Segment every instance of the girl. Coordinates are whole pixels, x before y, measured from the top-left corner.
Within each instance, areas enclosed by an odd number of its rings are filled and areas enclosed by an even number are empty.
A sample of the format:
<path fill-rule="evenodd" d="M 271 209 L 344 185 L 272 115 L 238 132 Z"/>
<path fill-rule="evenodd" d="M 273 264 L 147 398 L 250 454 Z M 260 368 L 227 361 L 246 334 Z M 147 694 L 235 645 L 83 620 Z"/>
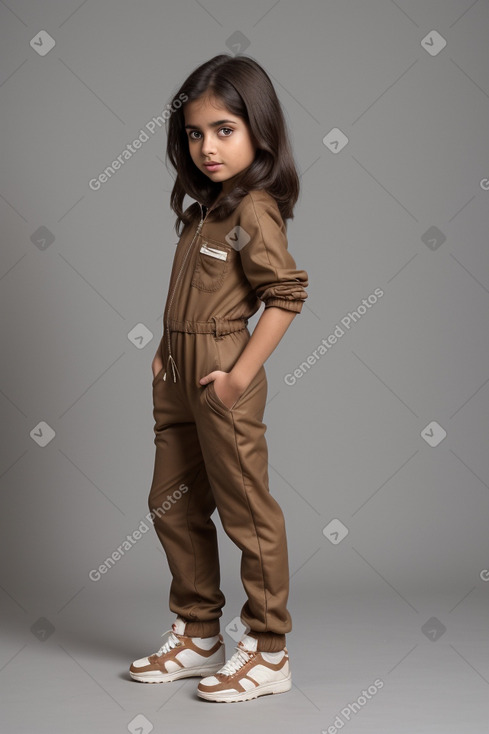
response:
<path fill-rule="evenodd" d="M 293 629 L 287 605 L 289 586 L 287 544 L 283 512 L 269 491 L 267 447 L 263 417 L 267 394 L 267 377 L 263 366 L 307 298 L 308 274 L 298 269 L 287 247 L 285 220 L 292 217 L 300 188 L 280 104 L 268 75 L 251 57 L 218 55 L 196 69 L 174 95 L 168 124 L 167 157 L 177 172 L 170 203 L 177 216 L 176 230 L 179 235 L 164 314 L 164 332 L 152 365 L 156 456 L 149 502 L 156 532 L 165 551 L 172 577 L 168 606 L 177 616 L 167 640 L 158 652 L 134 662 L 129 669 L 133 679 L 144 682 L 164 682 L 192 676 L 206 676 L 198 684 L 197 695 L 210 701 L 244 701 L 266 694 L 284 692 L 292 688 L 285 634 Z M 216 528 L 211 518 L 216 507 L 225 532 L 241 550 L 241 579 L 248 598 L 239 615 L 246 631 L 226 664 L 219 620 L 226 599 L 221 590 Z M 262 304 L 266 305 L 251 336 L 247 322 Z M 181 205 L 186 194 L 197 201 L 184 211 Z M 174 101 L 186 99 L 181 107 Z"/>

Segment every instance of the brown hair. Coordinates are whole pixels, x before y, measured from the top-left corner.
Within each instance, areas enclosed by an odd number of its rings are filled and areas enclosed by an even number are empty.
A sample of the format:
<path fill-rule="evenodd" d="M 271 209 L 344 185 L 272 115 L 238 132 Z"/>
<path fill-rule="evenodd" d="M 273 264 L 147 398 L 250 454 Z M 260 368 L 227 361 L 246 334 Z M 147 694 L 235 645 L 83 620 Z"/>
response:
<path fill-rule="evenodd" d="M 283 220 L 293 218 L 293 210 L 298 198 L 300 187 L 282 108 L 270 78 L 260 65 L 252 58 L 241 55 L 234 57 L 224 53 L 214 57 L 194 70 L 172 97 L 169 104 L 172 111 L 167 122 L 167 138 L 166 159 L 170 161 L 177 174 L 171 194 L 170 204 L 177 217 L 175 228 L 178 235 L 182 225 L 190 224 L 196 216 L 198 204 L 191 205 L 185 212 L 181 209 L 186 194 L 207 206 L 211 205 L 222 190 L 222 184 L 213 182 L 195 166 L 190 155 L 183 108 L 180 100 L 193 101 L 206 94 L 214 96 L 233 114 L 242 118 L 248 123 L 252 139 L 256 147 L 256 155 L 251 165 L 235 177 L 235 187 L 228 195 L 223 197 L 213 211 L 213 217 L 219 220 L 226 218 L 236 207 L 244 196 L 253 189 L 264 189 L 276 200 Z"/>

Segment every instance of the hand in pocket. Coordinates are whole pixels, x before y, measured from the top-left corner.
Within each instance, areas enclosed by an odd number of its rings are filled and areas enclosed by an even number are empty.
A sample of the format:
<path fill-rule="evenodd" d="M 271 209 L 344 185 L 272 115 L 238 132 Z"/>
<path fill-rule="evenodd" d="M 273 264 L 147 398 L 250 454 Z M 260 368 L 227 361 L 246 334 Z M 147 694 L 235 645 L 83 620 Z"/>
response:
<path fill-rule="evenodd" d="M 235 382 L 234 374 L 229 373 L 219 370 L 215 370 L 200 380 L 200 384 L 206 384 L 213 381 L 213 388 L 216 395 L 220 402 L 230 411 L 246 389 L 244 386 Z"/>

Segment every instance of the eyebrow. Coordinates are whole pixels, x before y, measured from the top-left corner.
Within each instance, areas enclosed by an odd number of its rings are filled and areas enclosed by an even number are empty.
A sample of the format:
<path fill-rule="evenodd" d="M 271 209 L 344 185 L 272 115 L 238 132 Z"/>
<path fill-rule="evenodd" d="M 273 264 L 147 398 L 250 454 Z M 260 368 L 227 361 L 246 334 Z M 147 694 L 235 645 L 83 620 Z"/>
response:
<path fill-rule="evenodd" d="M 237 122 L 233 120 L 223 119 L 224 120 L 219 120 L 208 124 L 212 128 L 227 123 L 237 124 Z M 197 125 L 186 124 L 184 129 L 195 129 L 199 130 L 200 129 Z"/>

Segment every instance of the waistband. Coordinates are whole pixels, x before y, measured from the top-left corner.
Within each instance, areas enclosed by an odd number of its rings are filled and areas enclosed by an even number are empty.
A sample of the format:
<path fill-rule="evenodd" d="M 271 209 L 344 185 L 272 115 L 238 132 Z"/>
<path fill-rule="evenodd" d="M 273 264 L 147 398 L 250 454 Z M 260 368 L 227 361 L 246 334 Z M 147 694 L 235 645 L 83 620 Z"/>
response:
<path fill-rule="evenodd" d="M 224 335 L 245 329 L 248 323 L 248 318 L 232 319 L 232 320 L 213 317 L 210 321 L 180 321 L 173 319 L 168 320 L 167 325 L 170 331 L 176 331 L 188 333 L 211 333 L 217 336 Z"/>

